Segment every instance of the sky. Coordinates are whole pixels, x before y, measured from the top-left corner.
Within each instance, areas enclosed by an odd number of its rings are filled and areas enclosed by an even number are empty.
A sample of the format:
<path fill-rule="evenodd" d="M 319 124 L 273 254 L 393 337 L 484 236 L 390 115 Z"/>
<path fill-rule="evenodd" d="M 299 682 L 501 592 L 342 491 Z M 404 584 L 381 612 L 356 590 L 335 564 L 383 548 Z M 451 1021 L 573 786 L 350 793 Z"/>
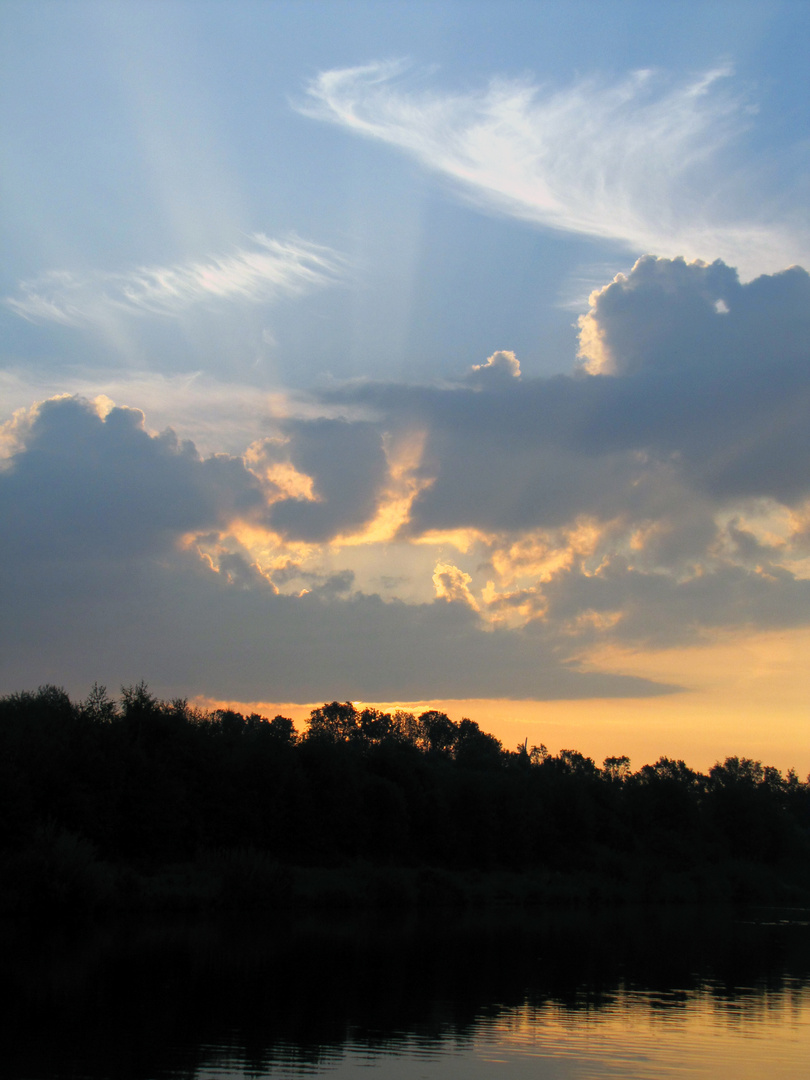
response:
<path fill-rule="evenodd" d="M 335 699 L 469 716 L 511 748 L 524 740 L 602 757 L 627 753 L 634 768 L 667 754 L 702 769 L 732 754 L 810 773 L 810 183 L 810 6 L 802 2 L 568 2 L 204 2 L 2 2 L 0 25 L 0 694 L 54 683 L 83 698 L 97 681 L 112 691 L 144 679 L 157 696 L 292 715 L 301 729 L 312 705 Z"/>

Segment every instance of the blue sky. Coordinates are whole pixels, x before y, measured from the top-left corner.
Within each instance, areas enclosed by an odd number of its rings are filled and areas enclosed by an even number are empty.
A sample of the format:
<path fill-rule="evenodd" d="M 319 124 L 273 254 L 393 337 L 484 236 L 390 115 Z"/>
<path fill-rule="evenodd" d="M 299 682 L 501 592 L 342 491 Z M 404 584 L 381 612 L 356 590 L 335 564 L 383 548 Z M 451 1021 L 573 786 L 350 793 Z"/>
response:
<path fill-rule="evenodd" d="M 0 7 L 0 134 L 4 148 L 0 202 L 0 379 L 3 461 L 0 502 L 10 524 L 3 561 L 4 692 L 51 680 L 82 693 L 95 678 L 112 686 L 144 677 L 157 691 L 231 700 L 306 703 L 334 697 L 381 701 L 489 701 L 496 721 L 508 702 L 647 700 L 676 719 L 679 702 L 732 700 L 741 687 L 703 685 L 697 659 L 736 642 L 761 656 L 762 686 L 791 687 L 772 746 L 787 755 L 796 738 L 802 672 L 782 662 L 808 629 L 810 560 L 808 301 L 810 260 L 807 5 L 803 3 L 8 3 Z M 762 722 L 753 713 L 744 735 L 758 748 Z"/>

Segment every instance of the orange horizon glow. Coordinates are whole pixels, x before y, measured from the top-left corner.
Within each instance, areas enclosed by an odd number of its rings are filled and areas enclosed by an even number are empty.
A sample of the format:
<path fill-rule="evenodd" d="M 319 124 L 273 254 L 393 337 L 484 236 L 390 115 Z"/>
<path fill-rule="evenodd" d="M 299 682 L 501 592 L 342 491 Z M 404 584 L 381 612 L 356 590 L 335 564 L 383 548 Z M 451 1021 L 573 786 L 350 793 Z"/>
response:
<path fill-rule="evenodd" d="M 805 659 L 810 652 L 810 630 L 802 630 L 727 637 L 709 645 L 644 653 L 605 653 L 592 668 L 642 676 L 687 687 L 680 692 L 655 697 L 543 701 L 537 700 L 440 698 L 391 701 L 354 700 L 354 705 L 390 711 L 400 709 L 417 714 L 433 708 L 444 712 L 457 722 L 467 716 L 512 750 L 527 739 L 529 746 L 543 744 L 553 753 L 573 748 L 601 764 L 607 756 L 628 755 L 633 771 L 664 756 L 684 760 L 689 767 L 706 773 L 715 763 L 731 756 L 752 758 L 785 771 L 793 767 L 802 780 L 810 774 L 810 682 Z M 244 713 L 256 712 L 270 718 L 279 714 L 290 717 L 301 734 L 312 709 L 324 703 L 246 702 L 199 697 L 193 702 L 204 709 L 231 708 Z"/>

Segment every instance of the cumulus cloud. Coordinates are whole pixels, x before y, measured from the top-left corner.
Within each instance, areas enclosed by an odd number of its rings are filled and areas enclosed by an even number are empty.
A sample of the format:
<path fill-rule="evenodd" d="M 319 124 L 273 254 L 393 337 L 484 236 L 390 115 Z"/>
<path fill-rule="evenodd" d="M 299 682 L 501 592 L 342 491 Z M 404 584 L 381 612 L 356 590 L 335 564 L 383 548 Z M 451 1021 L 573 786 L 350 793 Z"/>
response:
<path fill-rule="evenodd" d="M 810 277 L 799 267 L 743 284 L 727 265 L 647 258 L 594 295 L 581 327 L 582 365 L 567 376 L 520 378 L 518 359 L 503 349 L 453 384 L 431 386 L 355 383 L 312 396 L 309 407 L 329 414 L 274 418 L 272 434 L 239 453 L 201 457 L 192 443 L 149 432 L 139 411 L 72 399 L 53 400 L 15 418 L 5 429 L 7 457 L 0 473 L 0 629 L 12 645 L 0 657 L 0 667 L 13 682 L 39 664 L 34 681 L 139 678 L 224 698 L 311 700 L 330 695 L 382 700 L 435 696 L 569 697 L 649 693 L 657 688 L 586 673 L 579 662 L 600 642 L 632 643 L 639 648 L 700 641 L 720 629 L 805 626 L 810 608 L 810 355 L 807 351 Z M 389 545 L 408 581 L 392 580 Z M 138 667 L 115 673 L 115 658 L 124 655 Z M 387 601 L 372 592 L 386 574 Z"/>
<path fill-rule="evenodd" d="M 2 558 L 18 564 L 43 559 L 91 561 L 101 557 L 118 561 L 147 554 L 155 555 L 172 549 L 187 532 L 224 528 L 234 519 L 261 519 L 266 507 L 266 494 L 257 476 L 246 468 L 241 458 L 217 454 L 203 460 L 189 441 L 180 442 L 170 430 L 154 437 L 145 430 L 143 414 L 137 410 L 112 407 L 103 415 L 97 406 L 77 398 L 50 399 L 15 421 L 16 450 L 0 472 L 0 515 L 4 521 Z"/>
<path fill-rule="evenodd" d="M 810 324 L 810 276 L 798 267 L 742 285 L 735 271 L 724 265 L 645 257 L 627 274 L 592 295 L 592 308 L 581 324 L 582 370 L 567 377 L 506 379 L 441 387 L 367 384 L 343 389 L 337 396 L 374 406 L 388 427 L 414 427 L 425 433 L 420 469 L 425 481 L 414 499 L 404 533 L 411 538 L 455 543 L 477 559 L 478 569 L 449 567 L 436 586 L 458 600 L 460 587 L 486 618 L 511 624 L 533 622 L 557 627 L 562 640 L 624 635 L 635 640 L 687 639 L 711 627 L 758 623 L 768 626 L 806 621 L 808 568 L 805 535 L 810 492 Z"/>
<path fill-rule="evenodd" d="M 583 514 L 607 520 L 617 516 L 658 518 L 669 506 L 704 499 L 717 508 L 740 498 L 770 498 L 793 505 L 810 496 L 810 354 L 810 275 L 798 267 L 742 285 L 727 266 L 643 257 L 632 270 L 592 297 L 592 309 L 582 322 L 582 355 L 596 374 L 498 380 L 483 387 L 428 387 L 370 384 L 345 389 L 332 396 L 374 405 L 390 423 L 417 426 L 427 431 L 421 468 L 431 478 L 412 503 L 412 530 L 479 528 L 487 530 L 558 526 Z M 716 300 L 724 299 L 728 311 L 717 311 Z"/>
<path fill-rule="evenodd" d="M 580 318 L 581 342 L 580 355 L 590 373 L 632 374 L 647 370 L 684 373 L 694 368 L 717 369 L 739 378 L 753 368 L 800 367 L 807 362 L 810 333 L 810 275 L 799 265 L 742 285 L 735 269 L 718 260 L 710 264 L 649 256 L 639 259 L 629 275 L 619 274 L 611 283 L 591 294 L 589 313 Z"/>
<path fill-rule="evenodd" d="M 101 398 L 121 404 L 130 403 L 146 414 L 153 429 L 172 428 L 181 440 L 192 439 L 203 456 L 219 452 L 241 454 L 247 445 L 264 439 L 274 422 L 292 418 L 319 419 L 329 412 L 305 391 L 267 389 L 231 378 L 219 378 L 199 369 L 176 374 L 134 369 L 75 368 L 68 371 L 52 371 L 20 366 L 0 370 L 0 399 L 7 414 L 20 413 L 21 418 L 27 415 L 31 402 L 60 396 L 66 394 L 92 401 Z M 0 459 L 4 456 L 4 439 L 7 426 L 0 422 Z M 349 411 L 342 405 L 336 412 L 343 414 Z"/>
<path fill-rule="evenodd" d="M 472 577 L 451 563 L 440 562 L 435 565 L 433 580 L 436 596 L 448 602 L 463 603 L 475 611 L 479 611 L 479 606 L 469 588 Z"/>
<path fill-rule="evenodd" d="M 6 306 L 28 321 L 47 321 L 76 326 L 106 321 L 113 315 L 174 317 L 196 305 L 211 305 L 225 302 L 266 303 L 285 295 L 295 295 L 334 282 L 342 271 L 343 261 L 335 251 L 294 237 L 277 241 L 257 232 L 250 237 L 251 246 L 239 248 L 229 253 L 169 266 L 140 267 L 126 272 L 85 274 L 56 270 L 20 283 L 18 295 L 5 298 Z"/>
<path fill-rule="evenodd" d="M 710 265 L 644 257 L 627 278 L 622 275 L 592 298 L 592 309 L 582 321 L 582 354 L 590 369 L 625 377 L 606 381 L 607 390 L 594 416 L 589 441 L 594 448 L 644 450 L 672 463 L 682 477 L 717 501 L 743 497 L 772 497 L 789 505 L 810 495 L 810 352 L 810 275 L 800 266 L 741 285 L 734 272 L 719 262 Z"/>
<path fill-rule="evenodd" d="M 171 434 L 149 435 L 138 411 L 113 407 L 105 412 L 77 399 L 49 400 L 17 423 L 19 444 L 0 476 L 0 513 L 5 524 L 0 542 L 0 690 L 10 691 L 52 680 L 82 693 L 96 679 L 115 685 L 144 677 L 163 694 L 200 692 L 214 697 L 301 700 L 329 697 L 404 698 L 417 691 L 429 696 L 500 694 L 525 697 L 644 695 L 667 690 L 649 681 L 583 672 L 555 659 L 551 647 L 533 637 L 488 632 L 468 603 L 386 604 L 377 596 L 355 592 L 350 570 L 324 576 L 300 573 L 312 587 L 298 595 L 284 595 L 245 551 L 228 544 L 228 530 L 265 520 L 266 507 L 279 492 L 238 459 L 224 455 L 201 459 L 192 445 L 179 443 Z M 300 462 L 308 456 L 317 480 L 329 475 L 321 451 L 329 436 L 338 446 L 342 429 L 321 427 L 303 435 Z M 344 445 L 343 464 L 360 458 L 365 427 Z"/>
<path fill-rule="evenodd" d="M 375 515 L 379 498 L 388 477 L 388 466 L 380 431 L 368 422 L 358 421 L 351 423 L 343 419 L 291 419 L 280 423 L 281 437 L 267 441 L 254 451 L 255 459 L 269 469 L 269 475 L 274 476 L 274 466 L 289 464 L 293 469 L 287 476 L 300 478 L 297 492 L 274 503 L 271 514 L 272 527 L 290 538 L 308 541 L 326 541 L 339 534 L 356 531 L 371 520 Z"/>
<path fill-rule="evenodd" d="M 520 378 L 521 374 L 520 364 L 514 352 L 510 350 L 499 350 L 489 356 L 486 362 L 480 365 L 473 365 L 469 377 L 470 381 L 477 384 L 486 379 Z"/>
<path fill-rule="evenodd" d="M 420 471 L 431 481 L 423 486 L 412 503 L 408 529 L 413 536 L 431 530 L 476 529 L 491 531 L 560 525 L 587 511 L 610 517 L 616 510 L 616 498 L 637 500 L 633 484 L 648 472 L 643 461 L 625 450 L 589 446 L 587 438 L 592 415 L 599 407 L 598 387 L 580 379 L 561 377 L 550 379 L 499 380 L 485 389 L 370 384 L 340 391 L 337 396 L 365 402 L 384 413 L 384 423 L 418 427 L 426 431 Z"/>
<path fill-rule="evenodd" d="M 403 81 L 407 65 L 388 62 L 322 72 L 310 83 L 304 113 L 342 126 L 356 134 L 393 145 L 460 186 L 471 197 L 502 212 L 540 225 L 616 241 L 637 253 L 653 251 L 663 255 L 726 259 L 750 276 L 808 259 L 810 240 L 801 206 L 784 205 L 782 220 L 760 218 L 747 205 L 748 174 L 725 159 L 724 150 L 751 120 L 742 100 L 729 89 L 730 68 L 720 67 L 677 83 L 649 69 L 637 71 L 619 80 L 581 79 L 568 87 L 554 88 L 524 80 L 493 79 L 481 91 L 455 92 L 409 88 Z"/>

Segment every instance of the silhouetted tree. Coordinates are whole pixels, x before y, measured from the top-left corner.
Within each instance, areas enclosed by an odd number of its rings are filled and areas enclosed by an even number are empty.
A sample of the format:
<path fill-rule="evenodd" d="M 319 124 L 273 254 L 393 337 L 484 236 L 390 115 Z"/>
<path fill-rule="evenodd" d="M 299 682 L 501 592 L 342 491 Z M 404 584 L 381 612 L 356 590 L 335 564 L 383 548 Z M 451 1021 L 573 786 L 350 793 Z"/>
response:
<path fill-rule="evenodd" d="M 360 715 L 351 702 L 341 703 L 335 701 L 312 710 L 309 721 L 308 737 L 324 739 L 335 742 L 348 742 L 356 739 L 361 735 L 360 720 Z"/>
<path fill-rule="evenodd" d="M 467 718 L 462 718 L 457 728 L 453 751 L 455 760 L 458 764 L 469 768 L 498 769 L 505 763 L 502 744 L 496 737 L 482 731 L 477 723 Z"/>
<path fill-rule="evenodd" d="M 605 777 L 610 781 L 616 783 L 624 782 L 631 774 L 629 757 L 625 756 L 613 756 L 605 759 L 602 767 Z"/>
<path fill-rule="evenodd" d="M 419 731 L 419 745 L 429 752 L 438 754 L 449 753 L 454 745 L 458 734 L 456 726 L 453 722 L 445 713 L 433 710 L 429 710 L 421 714 L 418 719 Z"/>
<path fill-rule="evenodd" d="M 661 898 L 673 882 L 707 881 L 709 894 L 735 895 L 736 882 L 761 881 L 766 892 L 783 881 L 810 882 L 810 783 L 748 758 L 729 758 L 705 776 L 666 756 L 632 773 L 627 756 L 606 758 L 601 769 L 576 749 L 550 754 L 546 747 L 523 744 L 511 752 L 467 717 L 457 724 L 437 709 L 418 716 L 332 702 L 313 710 L 306 735 L 300 739 L 290 718 L 194 709 L 186 700 L 160 701 L 141 683 L 123 689 L 117 703 L 98 685 L 76 706 L 61 688 L 50 686 L 0 699 L 0 865 L 23 865 L 25 852 L 82 853 L 92 878 L 96 858 L 147 868 L 195 858 L 210 851 L 242 851 L 240 866 L 273 866 L 273 860 L 335 866 L 358 859 L 423 867 L 543 869 L 576 877 L 600 875 L 642 897 Z"/>

